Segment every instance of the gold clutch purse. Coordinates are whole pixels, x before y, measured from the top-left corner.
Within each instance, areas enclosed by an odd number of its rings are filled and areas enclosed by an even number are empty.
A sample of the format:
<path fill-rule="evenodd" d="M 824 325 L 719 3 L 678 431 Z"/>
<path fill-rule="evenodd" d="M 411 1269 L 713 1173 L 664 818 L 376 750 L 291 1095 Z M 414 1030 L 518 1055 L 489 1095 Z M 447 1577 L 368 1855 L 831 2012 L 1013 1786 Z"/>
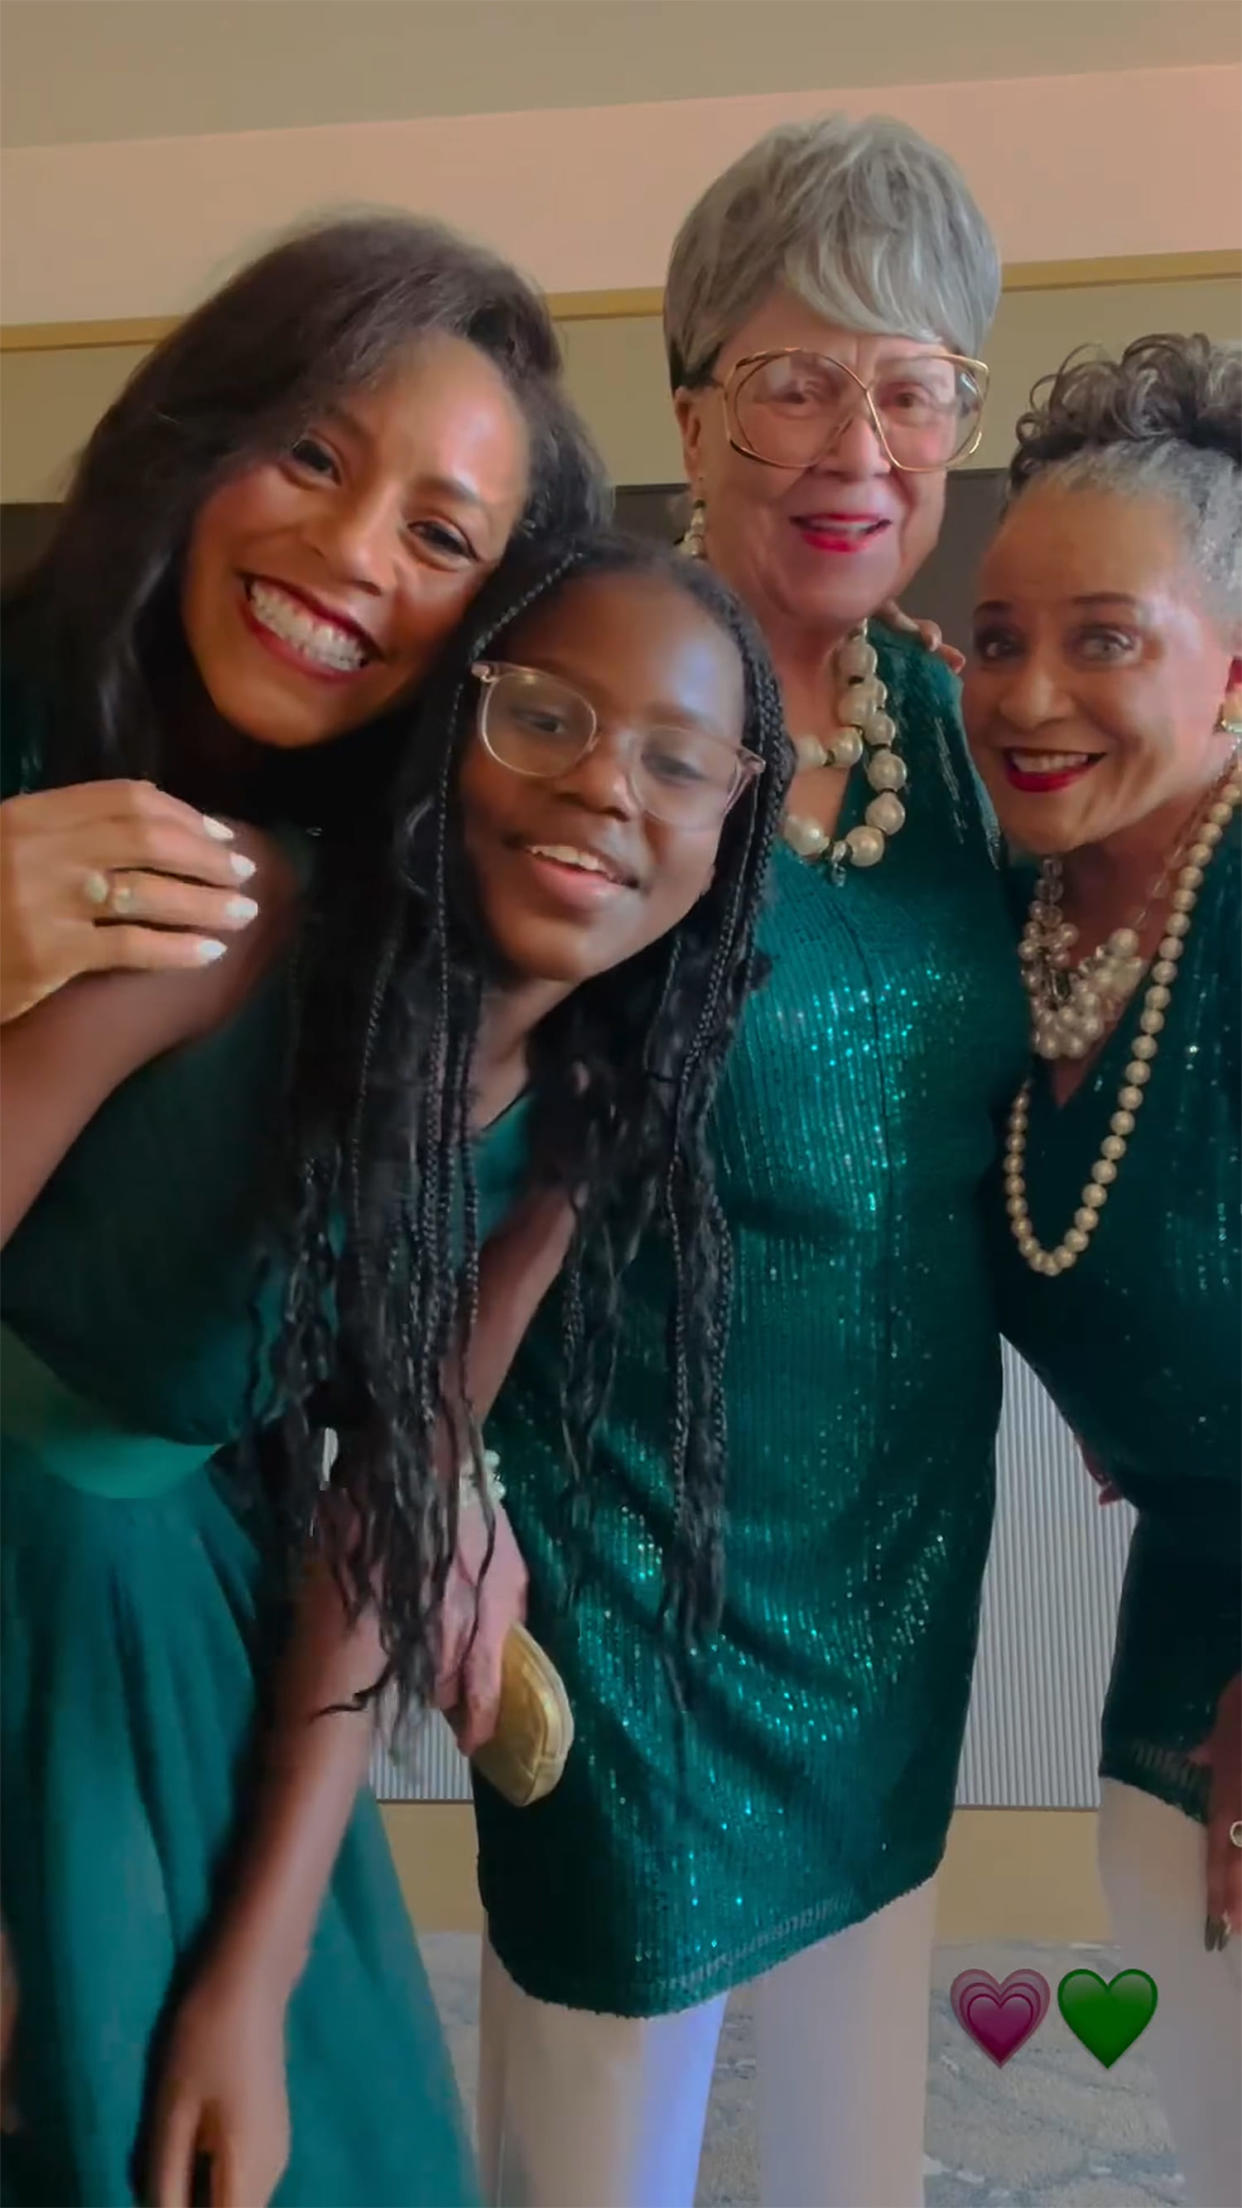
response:
<path fill-rule="evenodd" d="M 496 1728 L 491 1738 L 473 1757 L 474 1769 L 514 1807 L 526 1807 L 549 1794 L 561 1778 L 574 1738 L 573 1719 L 563 1682 L 548 1656 L 523 1625 L 511 1626 L 503 1649 L 501 1694 Z"/>

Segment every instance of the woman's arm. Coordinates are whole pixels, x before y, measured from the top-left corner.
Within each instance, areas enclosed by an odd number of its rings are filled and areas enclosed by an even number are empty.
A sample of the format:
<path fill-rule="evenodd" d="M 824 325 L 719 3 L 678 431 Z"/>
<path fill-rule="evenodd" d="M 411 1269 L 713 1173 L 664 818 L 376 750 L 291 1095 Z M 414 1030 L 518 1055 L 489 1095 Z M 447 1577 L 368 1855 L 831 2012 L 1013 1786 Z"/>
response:
<path fill-rule="evenodd" d="M 197 2159 L 212 2159 L 212 2208 L 258 2208 L 269 2200 L 287 2160 L 289 2139 L 284 2063 L 284 2012 L 306 1962 L 327 1885 L 369 1760 L 374 1710 L 343 1707 L 375 1685 L 384 1667 L 374 1616 L 349 1625 L 333 1576 L 318 1563 L 308 1571 L 279 1685 L 276 1719 L 266 1742 L 257 1811 L 214 1948 L 178 2016 L 161 2081 L 151 2150 L 155 2208 L 187 2208 Z M 549 1191 L 530 1198 L 481 1255 L 479 1311 L 467 1367 L 470 1399 L 479 1418 L 489 1411 L 529 1322 L 563 1262 L 573 1224 L 569 1199 Z M 524 1603 L 525 1573 L 493 1581 L 496 1557 L 479 1585 L 477 1562 L 458 1574 L 473 1628 L 478 1587 L 478 1629 L 465 1661 L 464 1690 L 479 1712 L 498 1700 L 503 1637 Z"/>
<path fill-rule="evenodd" d="M 284 939 L 294 905 L 295 884 L 286 860 L 273 848 L 239 831 L 235 844 L 256 860 L 252 884 L 261 912 L 252 927 L 195 971 L 91 973 L 69 982 L 4 1027 L 0 1039 L 0 1246 L 6 1241 L 85 1126 L 117 1087 L 147 1061 L 216 1027 L 240 1005 Z"/>

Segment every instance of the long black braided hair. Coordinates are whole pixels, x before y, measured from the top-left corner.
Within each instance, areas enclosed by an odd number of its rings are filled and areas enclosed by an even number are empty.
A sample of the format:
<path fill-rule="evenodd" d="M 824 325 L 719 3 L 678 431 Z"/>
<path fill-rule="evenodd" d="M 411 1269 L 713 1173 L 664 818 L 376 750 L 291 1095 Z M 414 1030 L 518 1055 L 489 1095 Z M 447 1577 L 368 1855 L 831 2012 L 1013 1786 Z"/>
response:
<path fill-rule="evenodd" d="M 464 852 L 456 779 L 477 706 L 471 663 L 497 651 L 522 614 L 574 577 L 615 573 L 659 576 L 694 599 L 735 642 L 745 675 L 745 740 L 766 768 L 725 819 L 713 883 L 679 926 L 620 968 L 581 985 L 536 1029 L 530 1048 L 532 1175 L 572 1191 L 578 1222 L 563 1275 L 565 1440 L 569 1481 L 586 1496 L 593 1437 L 609 1397 L 629 1263 L 648 1229 L 668 1234 L 674 1274 L 669 1322 L 670 1457 L 677 1510 L 664 1599 L 667 1623 L 683 1645 L 716 1621 L 721 1596 L 724 1423 L 721 1370 L 730 1296 L 729 1242 L 713 1180 L 706 1124 L 722 1063 L 758 967 L 754 932 L 792 761 L 776 683 L 750 620 L 710 572 L 655 544 L 598 536 L 510 556 L 478 598 L 420 701 L 397 784 L 389 873 L 375 879 L 373 823 L 324 847 L 304 934 L 291 1087 L 295 1173 L 284 1308 L 271 1373 L 283 1412 L 283 1483 L 295 1541 L 316 1534 L 355 1614 L 375 1600 L 390 1678 L 405 1699 L 426 1697 L 435 1673 L 435 1630 L 456 1536 L 457 1482 L 437 1467 L 436 1432 L 445 1419 L 478 1462 L 478 1435 L 446 1396 L 445 1372 L 460 1369 L 478 1303 L 478 1221 L 471 1135 L 472 1058 L 494 961 Z M 342 1436 L 330 1485 L 324 1486 L 324 1428 Z"/>

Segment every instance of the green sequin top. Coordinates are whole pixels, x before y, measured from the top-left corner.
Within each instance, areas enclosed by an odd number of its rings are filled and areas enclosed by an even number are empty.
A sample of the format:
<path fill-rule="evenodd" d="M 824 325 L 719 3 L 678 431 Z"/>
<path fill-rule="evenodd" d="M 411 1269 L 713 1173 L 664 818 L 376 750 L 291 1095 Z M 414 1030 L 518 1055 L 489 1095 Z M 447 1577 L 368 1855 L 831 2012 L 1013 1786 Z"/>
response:
<path fill-rule="evenodd" d="M 909 818 L 879 866 L 834 884 L 827 872 L 780 851 L 764 933 L 774 970 L 748 1010 L 721 1087 L 715 1131 L 719 1178 L 735 1245 L 735 1296 L 727 1371 L 729 1434 L 725 1614 L 698 1666 L 681 1743 L 656 1622 L 672 1513 L 667 1465 L 666 1254 L 658 1245 L 640 1258 L 613 1400 L 597 1454 L 594 1510 L 573 1605 L 566 1602 L 555 1296 L 539 1317 L 489 1428 L 531 1578 L 530 1623 L 564 1673 L 578 1731 L 564 1780 L 543 1803 L 516 1813 L 478 1784 L 482 1893 L 495 1945 L 508 1971 L 534 1996 L 594 2010 L 650 2015 L 698 2003 L 880 1908 L 936 1870 L 950 1819 L 993 1507 L 993 1448 L 1000 1396 L 998 1335 L 985 1253 L 982 1187 L 1025 1052 L 1024 1012 L 1004 900 L 982 802 L 965 757 L 951 678 L 915 645 L 882 635 L 879 655 L 910 769 Z M 853 824 L 868 793 L 854 776 L 843 823 Z"/>
<path fill-rule="evenodd" d="M 1004 1330 L 1044 1382 L 1070 1424 L 1138 1514 L 1123 1591 L 1113 1669 L 1104 1713 L 1101 1771 L 1203 1817 L 1206 1804 L 1205 1776 L 1185 1755 L 1211 1731 L 1217 1697 L 1242 1664 L 1242 1289 L 1239 1258 L 1242 1173 L 1242 822 L 1236 814 L 1204 879 L 1139 1119 L 1088 1251 L 1069 1272 L 1051 1280 L 1030 1272 L 997 1215 L 997 1261 Z M 1068 1227 L 1112 1114 L 1136 1026 L 1141 990 L 1090 1073 L 1064 1106 L 1056 1106 L 1046 1081 L 1037 1077 L 1031 1103 L 1025 1178 L 1033 1227 L 1046 1248 Z"/>

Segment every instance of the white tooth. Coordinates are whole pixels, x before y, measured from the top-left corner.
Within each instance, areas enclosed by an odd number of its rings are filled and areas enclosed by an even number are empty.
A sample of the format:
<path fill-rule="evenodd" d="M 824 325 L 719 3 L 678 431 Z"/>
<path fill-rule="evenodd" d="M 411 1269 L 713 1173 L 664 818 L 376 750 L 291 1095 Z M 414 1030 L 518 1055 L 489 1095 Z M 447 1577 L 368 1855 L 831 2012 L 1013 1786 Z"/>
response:
<path fill-rule="evenodd" d="M 1058 752 L 1015 752 L 1011 755 L 1020 771 L 1033 774 L 1050 774 L 1073 770 L 1088 763 L 1090 755 Z"/>
<path fill-rule="evenodd" d="M 569 846 L 530 846 L 533 855 L 546 857 L 556 862 L 586 870 L 604 873 L 608 871 L 601 861 L 593 854 Z"/>
<path fill-rule="evenodd" d="M 282 640 L 292 644 L 309 658 L 342 671 L 351 671 L 364 665 L 365 653 L 361 643 L 342 627 L 314 616 L 293 597 L 275 586 L 254 582 L 249 586 L 248 595 L 251 606 L 261 623 Z"/>

